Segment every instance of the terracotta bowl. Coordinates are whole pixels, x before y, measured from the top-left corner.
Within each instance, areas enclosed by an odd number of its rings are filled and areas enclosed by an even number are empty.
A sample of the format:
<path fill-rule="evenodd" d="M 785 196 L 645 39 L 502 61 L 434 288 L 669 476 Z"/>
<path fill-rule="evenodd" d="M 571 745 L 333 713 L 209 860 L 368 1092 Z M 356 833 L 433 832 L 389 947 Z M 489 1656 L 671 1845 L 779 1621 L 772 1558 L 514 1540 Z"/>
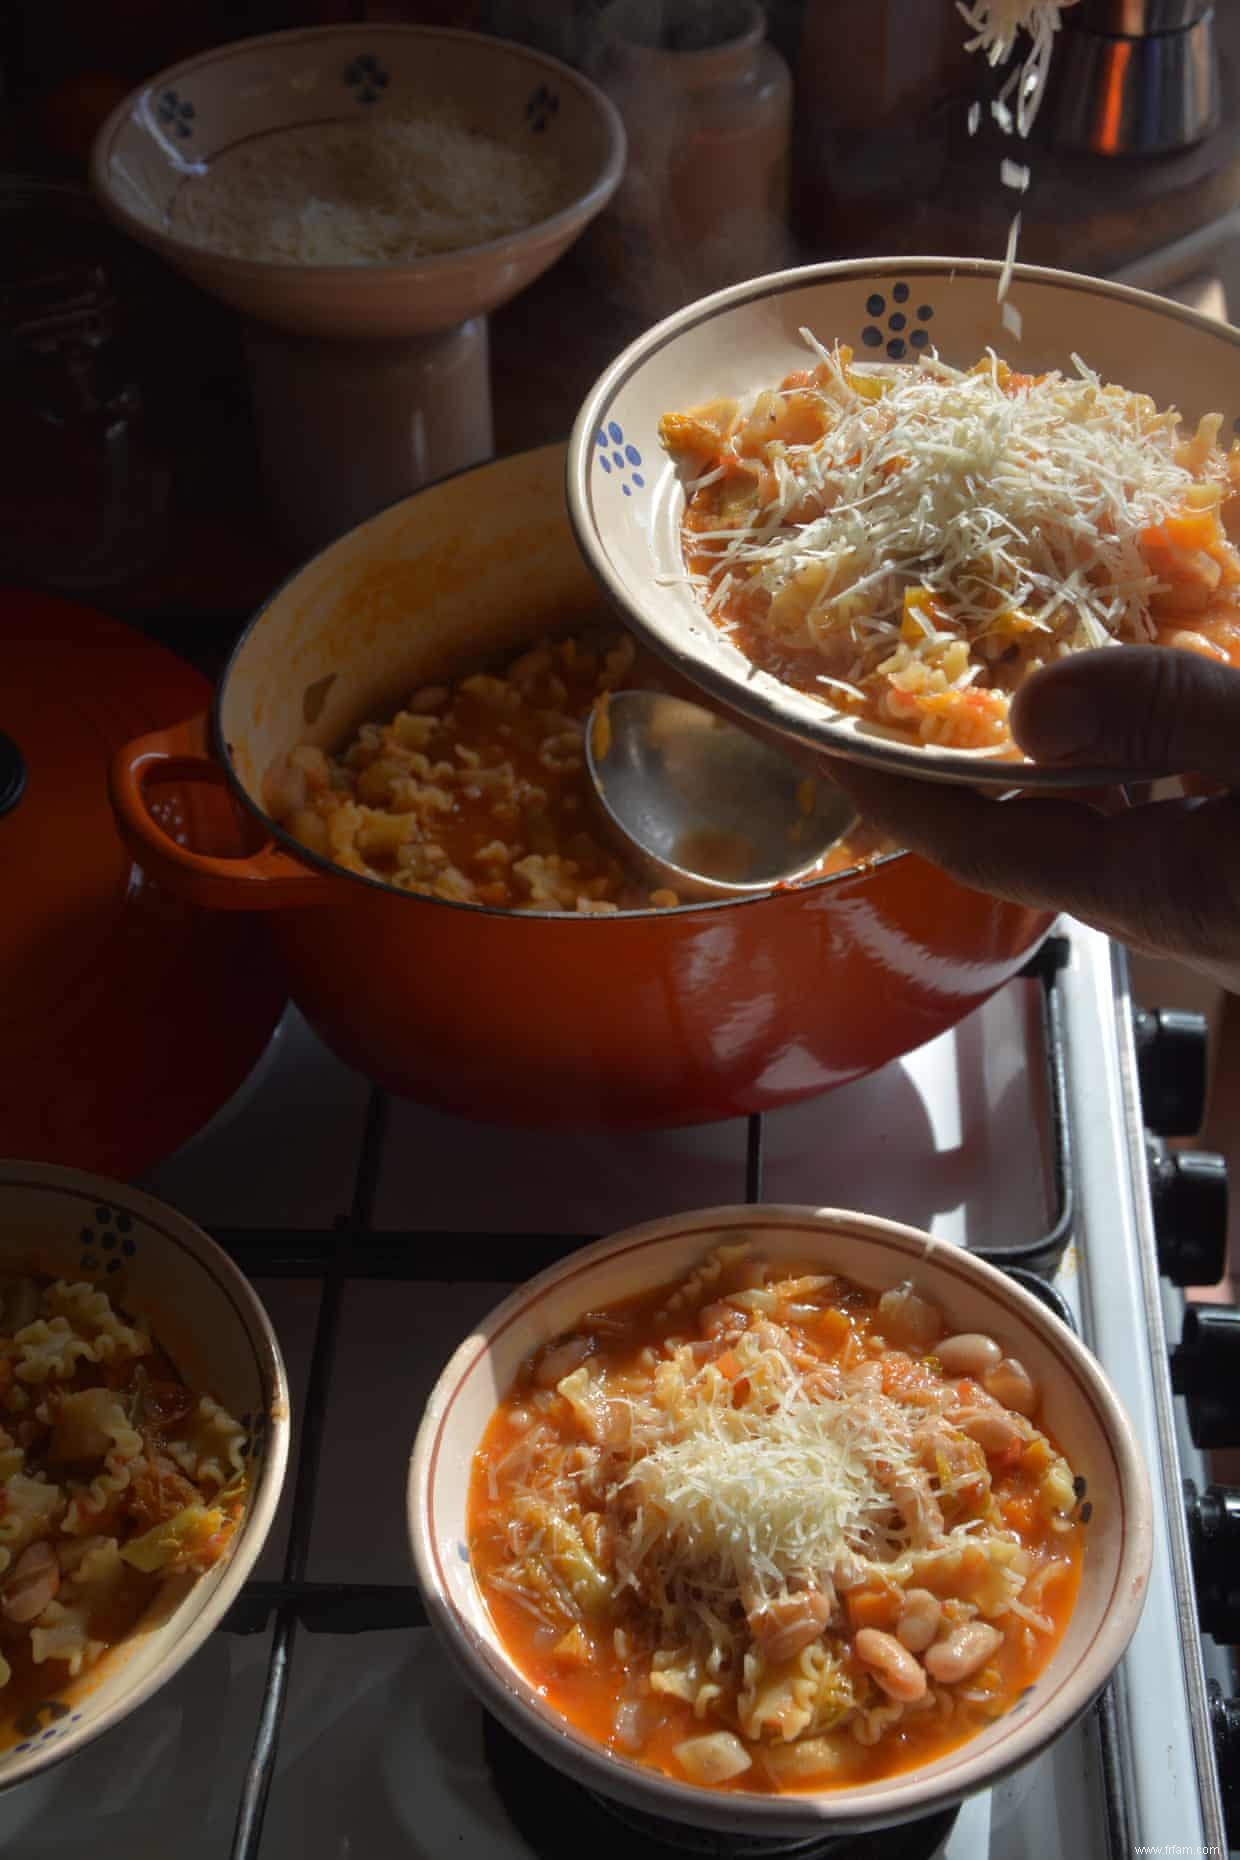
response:
<path fill-rule="evenodd" d="M 1126 1417 L 1092 1355 L 1037 1299 L 967 1252 L 912 1229 L 858 1213 L 767 1204 L 706 1210 L 648 1223 L 576 1252 L 511 1294 L 454 1353 L 431 1394 L 414 1448 L 408 1484 L 409 1529 L 418 1579 L 432 1625 L 486 1707 L 538 1755 L 585 1786 L 639 1811 L 757 1840 L 851 1834 L 935 1813 L 1030 1761 L 1089 1707 L 1123 1654 L 1141 1615 L 1151 1558 L 1150 1486 Z M 980 1734 L 936 1761 L 877 1782 L 783 1796 L 696 1788 L 618 1755 L 574 1729 L 541 1698 L 505 1652 L 472 1574 L 466 1541 L 466 1497 L 472 1457 L 492 1413 L 527 1354 L 570 1328 L 582 1313 L 682 1277 L 721 1238 L 734 1241 L 743 1234 L 767 1257 L 811 1259 L 870 1288 L 886 1289 L 909 1277 L 943 1308 L 954 1328 L 992 1333 L 1025 1364 L 1043 1391 L 1040 1420 L 1086 1482 L 1091 1509 L 1081 1585 L 1072 1618 L 1050 1663 L 1023 1702 Z"/>
<path fill-rule="evenodd" d="M 990 348 L 1021 371 L 1072 370 L 1074 353 L 1108 380 L 1180 409 L 1188 433 L 1200 414 L 1222 412 L 1226 437 L 1240 415 L 1240 331 L 1153 295 L 1063 271 L 1017 266 L 1008 301 L 1020 311 L 1021 335 L 1005 328 L 997 293 L 998 263 L 967 259 L 880 257 L 816 265 L 755 279 L 697 301 L 644 333 L 612 363 L 583 403 L 568 448 L 568 500 L 573 530 L 594 574 L 637 631 L 689 676 L 731 707 L 824 751 L 919 777 L 1012 787 L 1014 763 L 985 760 L 985 752 L 915 745 L 879 725 L 844 714 L 756 667 L 703 612 L 685 580 L 680 529 L 685 485 L 657 436 L 660 416 L 722 395 L 744 398 L 814 359 L 798 332 L 805 326 L 825 345 L 840 339 L 865 363 L 907 361 L 934 348 L 949 365 L 969 367 Z M 1122 779 L 1125 771 L 1041 766 L 1018 762 L 1020 786 L 1091 787 Z"/>
<path fill-rule="evenodd" d="M 267 1316 L 246 1280 L 217 1245 L 193 1223 L 153 1197 L 106 1178 L 44 1164 L 0 1160 L 0 1262 L 6 1270 L 24 1269 L 99 1285 L 118 1306 L 143 1319 L 191 1387 L 211 1394 L 248 1427 L 251 1486 L 246 1512 L 224 1559 L 186 1590 L 164 1588 L 128 1637 L 74 1682 L 61 1662 L 46 1663 L 47 1693 L 19 1740 L 0 1751 L 0 1791 L 79 1749 L 135 1709 L 178 1671 L 220 1623 L 258 1558 L 275 1515 L 286 1467 L 290 1429 L 288 1388 L 278 1343 Z"/>
<path fill-rule="evenodd" d="M 618 112 L 600 90 L 571 68 L 526 47 L 478 33 L 373 22 L 286 31 L 206 51 L 149 79 L 111 114 L 93 145 L 91 180 L 102 207 L 119 226 L 245 318 L 244 335 L 259 455 L 269 515 L 287 542 L 300 551 L 314 549 L 418 486 L 479 462 L 493 452 L 487 313 L 506 302 L 554 263 L 608 202 L 620 181 L 627 145 Z M 562 188 L 557 209 L 524 230 L 469 247 L 404 263 L 313 265 L 229 257 L 183 237 L 173 218 L 179 190 L 228 151 L 276 132 L 319 124 L 346 125 L 447 109 L 463 128 L 556 163 Z"/>

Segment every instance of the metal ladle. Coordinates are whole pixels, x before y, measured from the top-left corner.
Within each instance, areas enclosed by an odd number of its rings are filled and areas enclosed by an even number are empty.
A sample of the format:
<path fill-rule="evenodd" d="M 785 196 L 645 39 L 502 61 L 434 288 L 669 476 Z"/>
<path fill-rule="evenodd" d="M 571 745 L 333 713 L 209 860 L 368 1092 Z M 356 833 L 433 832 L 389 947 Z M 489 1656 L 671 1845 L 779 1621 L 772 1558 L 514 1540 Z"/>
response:
<path fill-rule="evenodd" d="M 846 793 L 824 777 L 814 777 L 783 752 L 710 710 L 676 697 L 648 691 L 611 692 L 590 718 L 585 734 L 587 763 L 598 799 L 615 833 L 649 873 L 683 898 L 732 898 L 753 895 L 808 875 L 857 822 L 856 810 Z"/>

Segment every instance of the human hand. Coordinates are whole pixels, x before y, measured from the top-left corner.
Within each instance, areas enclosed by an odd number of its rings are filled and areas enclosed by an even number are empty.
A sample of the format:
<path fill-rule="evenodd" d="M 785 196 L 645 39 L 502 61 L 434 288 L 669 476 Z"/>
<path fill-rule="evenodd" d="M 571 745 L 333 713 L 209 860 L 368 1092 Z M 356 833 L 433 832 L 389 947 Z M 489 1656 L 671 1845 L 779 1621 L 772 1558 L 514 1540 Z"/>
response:
<path fill-rule="evenodd" d="M 829 773 L 851 792 L 865 819 L 968 886 L 1026 905 L 1065 911 L 1146 953 L 1175 957 L 1229 989 L 1240 993 L 1240 672 L 1197 654 L 1170 648 L 1125 646 L 1066 657 L 1032 676 L 1013 699 L 1012 736 L 1034 761 L 1064 767 L 1110 767 L 1151 779 L 1188 771 L 1205 778 L 1214 792 L 1189 798 L 1154 801 L 1108 813 L 1082 800 L 1023 795 L 999 803 L 967 788 L 889 775 L 856 764 L 832 761 Z"/>

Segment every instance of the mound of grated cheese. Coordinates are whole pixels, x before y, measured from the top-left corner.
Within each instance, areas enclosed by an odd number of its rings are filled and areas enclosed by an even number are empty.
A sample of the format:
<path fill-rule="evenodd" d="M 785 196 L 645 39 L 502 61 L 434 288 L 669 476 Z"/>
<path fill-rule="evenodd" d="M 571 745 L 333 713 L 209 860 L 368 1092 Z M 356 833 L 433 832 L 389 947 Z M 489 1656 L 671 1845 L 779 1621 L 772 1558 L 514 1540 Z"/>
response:
<path fill-rule="evenodd" d="M 389 116 L 355 124 L 316 124 L 282 131 L 221 153 L 203 175 L 189 179 L 177 195 L 171 218 L 172 229 L 184 238 L 232 257 L 305 265 L 393 264 L 479 245 L 526 228 L 556 210 L 563 190 L 558 162 L 546 151 L 523 150 L 464 128 L 449 112 L 442 111 L 413 116 Z"/>
<path fill-rule="evenodd" d="M 774 1412 L 759 1402 L 733 1408 L 726 1384 L 722 1400 L 692 1384 L 672 1435 L 657 1442 L 633 1467 L 624 1490 L 637 1509 L 616 1550 L 621 1589 L 628 1583 L 659 1603 L 665 1616 L 688 1606 L 720 1616 L 753 1593 L 781 1594 L 793 1575 L 829 1574 L 844 1551 L 887 1560 L 908 1546 L 908 1536 L 873 1468 L 880 1461 L 893 1468 L 910 1463 L 909 1422 L 896 1403 L 881 1395 L 813 1401 L 792 1392 Z"/>
<path fill-rule="evenodd" d="M 1148 599 L 1159 586 L 1139 548 L 1140 534 L 1186 502 L 1218 500 L 1216 492 L 1177 460 L 1179 416 L 1123 389 L 1106 385 L 1077 357 L 1075 379 L 1057 373 L 1005 390 L 998 361 L 967 375 L 931 357 L 885 369 L 861 382 L 840 351 L 827 352 L 807 330 L 801 333 L 826 366 L 833 424 L 819 441 L 786 448 L 773 461 L 774 494 L 748 524 L 693 535 L 713 552 L 707 607 L 720 607 L 731 587 L 753 578 L 775 598 L 810 564 L 827 571 L 797 633 L 767 621 L 784 645 L 811 650 L 831 632 L 846 628 L 858 646 L 853 676 L 860 677 L 900 641 L 907 587 L 927 587 L 973 641 L 1017 609 L 1031 628 L 1050 633 L 1064 651 L 1153 638 Z M 812 496 L 825 513 L 802 523 L 792 515 Z M 1204 476 L 1226 474 L 1222 453 L 1208 456 Z"/>

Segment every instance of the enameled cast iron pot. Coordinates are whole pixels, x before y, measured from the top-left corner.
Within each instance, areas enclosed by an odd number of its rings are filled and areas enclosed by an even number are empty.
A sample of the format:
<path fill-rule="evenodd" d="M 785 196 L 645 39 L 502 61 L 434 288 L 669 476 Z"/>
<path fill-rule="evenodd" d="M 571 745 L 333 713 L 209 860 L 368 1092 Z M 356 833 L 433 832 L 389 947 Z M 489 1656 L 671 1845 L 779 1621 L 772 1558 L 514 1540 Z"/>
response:
<path fill-rule="evenodd" d="M 113 763 L 112 801 L 129 846 L 162 883 L 210 908 L 265 909 L 297 1006 L 341 1058 L 393 1091 L 462 1115 L 532 1125 L 662 1125 L 722 1118 L 783 1105 L 870 1071 L 953 1025 L 1015 973 L 1047 934 L 1048 916 L 970 892 L 910 855 L 756 899 L 602 916 L 507 912 L 410 895 L 338 869 L 306 850 L 263 814 L 262 779 L 272 761 L 300 740 L 334 749 L 364 720 L 392 712 L 414 688 L 598 615 L 598 597 L 564 514 L 564 447 L 550 446 L 475 469 L 416 493 L 338 540 L 293 577 L 258 615 L 237 645 L 208 715 L 128 744 Z M 211 858 L 174 841 L 147 810 L 146 784 L 171 776 L 226 782 L 256 825 L 254 853 L 242 859 Z"/>

